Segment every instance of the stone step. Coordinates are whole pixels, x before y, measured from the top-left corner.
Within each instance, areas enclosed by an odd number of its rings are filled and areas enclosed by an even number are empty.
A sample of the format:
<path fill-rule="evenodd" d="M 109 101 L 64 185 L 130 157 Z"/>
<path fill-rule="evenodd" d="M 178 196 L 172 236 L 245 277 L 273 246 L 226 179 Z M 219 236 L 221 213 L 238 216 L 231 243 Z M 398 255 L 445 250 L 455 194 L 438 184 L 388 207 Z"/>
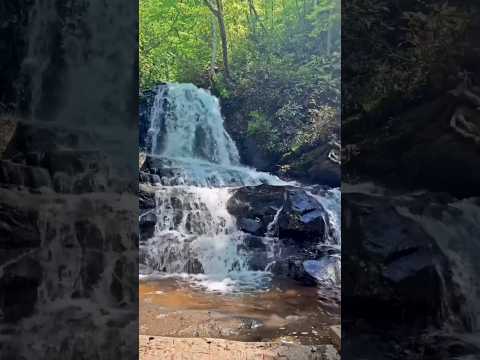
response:
<path fill-rule="evenodd" d="M 162 337 L 141 335 L 139 341 L 139 360 L 146 360 L 169 359 L 175 360 L 177 359 L 208 360 L 273 360 L 277 359 L 290 360 L 339 360 L 340 356 L 332 345 L 324 345 L 310 346 L 284 343 L 264 342 L 242 342 L 219 339 L 201 338 L 178 338 Z"/>
<path fill-rule="evenodd" d="M 341 351 L 341 326 L 339 325 L 335 325 L 330 327 L 330 334 L 332 342 L 338 351 Z"/>

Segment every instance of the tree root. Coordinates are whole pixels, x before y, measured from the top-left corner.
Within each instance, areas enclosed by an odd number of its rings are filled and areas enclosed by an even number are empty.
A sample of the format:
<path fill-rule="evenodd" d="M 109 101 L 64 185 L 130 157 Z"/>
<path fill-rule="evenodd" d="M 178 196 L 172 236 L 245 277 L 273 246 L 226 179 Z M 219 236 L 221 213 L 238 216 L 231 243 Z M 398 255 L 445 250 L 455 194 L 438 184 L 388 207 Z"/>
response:
<path fill-rule="evenodd" d="M 463 107 L 458 107 L 452 116 L 450 122 L 450 126 L 454 131 L 462 136 L 462 137 L 474 140 L 478 145 L 480 142 L 480 130 L 478 126 L 472 122 L 467 119 L 466 114 L 467 110 Z"/>
<path fill-rule="evenodd" d="M 330 142 L 330 145 L 334 146 L 334 148 L 330 150 L 330 151 L 328 155 L 328 159 L 333 162 L 337 164 L 341 164 L 341 157 L 340 155 L 341 151 L 341 147 L 340 143 L 334 140 Z"/>
<path fill-rule="evenodd" d="M 475 93 L 475 91 L 479 91 L 479 87 L 472 87 L 467 75 L 465 75 L 465 79 L 459 85 L 456 89 L 450 91 L 450 93 L 456 97 L 461 98 L 472 105 L 476 109 L 474 110 L 465 106 L 461 106 L 457 107 L 450 119 L 450 127 L 457 133 L 463 137 L 475 141 L 476 145 L 480 143 L 480 130 L 479 125 L 474 123 L 471 119 L 475 119 L 474 114 L 480 110 L 480 96 Z"/>

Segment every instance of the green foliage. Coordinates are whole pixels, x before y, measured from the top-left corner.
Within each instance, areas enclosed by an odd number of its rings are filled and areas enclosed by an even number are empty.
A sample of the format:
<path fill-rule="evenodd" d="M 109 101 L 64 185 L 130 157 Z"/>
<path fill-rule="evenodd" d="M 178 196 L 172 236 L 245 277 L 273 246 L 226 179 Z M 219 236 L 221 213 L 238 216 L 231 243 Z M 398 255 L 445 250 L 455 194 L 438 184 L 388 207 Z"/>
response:
<path fill-rule="evenodd" d="M 346 3 L 344 10 L 348 16 L 344 31 L 344 46 L 350 50 L 345 54 L 344 65 L 344 72 L 350 75 L 344 80 L 345 92 L 344 104 L 349 106 L 345 111 L 346 118 L 360 112 L 375 114 L 383 118 L 388 118 L 387 109 L 396 110 L 444 88 L 449 76 L 462 70 L 457 66 L 458 57 L 464 52 L 464 35 L 469 23 L 469 17 L 465 10 L 446 4 L 429 4 L 419 0 L 411 1 L 394 8 L 387 0 L 353 0 Z M 370 34 L 370 36 L 361 35 L 360 41 L 357 34 Z"/>
<path fill-rule="evenodd" d="M 266 115 L 258 111 L 254 111 L 249 114 L 249 119 L 247 131 L 247 135 L 255 139 L 257 139 L 261 147 L 267 152 L 276 152 L 279 144 L 277 130 L 276 132 Z"/>
<path fill-rule="evenodd" d="M 160 82 L 192 82 L 200 86 L 210 88 L 234 115 L 244 120 L 239 133 L 240 139 L 247 137 L 254 139 L 262 150 L 275 158 L 281 158 L 284 154 L 313 145 L 332 136 L 338 137 L 339 131 L 338 111 L 340 99 L 340 0 L 222 0 L 225 26 L 228 40 L 228 50 L 231 81 L 225 80 L 220 32 L 215 18 L 203 0 L 140 0 L 140 66 L 141 88 L 145 89 Z"/>

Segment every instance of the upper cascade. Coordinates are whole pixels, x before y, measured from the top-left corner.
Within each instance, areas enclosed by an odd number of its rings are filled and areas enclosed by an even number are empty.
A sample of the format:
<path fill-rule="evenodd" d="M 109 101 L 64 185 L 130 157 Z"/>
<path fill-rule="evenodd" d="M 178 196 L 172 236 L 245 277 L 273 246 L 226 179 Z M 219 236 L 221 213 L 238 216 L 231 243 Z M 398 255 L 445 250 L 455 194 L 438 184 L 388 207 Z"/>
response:
<path fill-rule="evenodd" d="M 192 84 L 169 84 L 156 87 L 156 94 L 150 114 L 150 127 L 147 134 L 147 152 L 154 155 L 170 158 L 197 159 L 205 160 L 212 163 L 228 166 L 241 164 L 239 153 L 234 142 L 225 129 L 218 99 L 206 90 L 199 88 Z"/>

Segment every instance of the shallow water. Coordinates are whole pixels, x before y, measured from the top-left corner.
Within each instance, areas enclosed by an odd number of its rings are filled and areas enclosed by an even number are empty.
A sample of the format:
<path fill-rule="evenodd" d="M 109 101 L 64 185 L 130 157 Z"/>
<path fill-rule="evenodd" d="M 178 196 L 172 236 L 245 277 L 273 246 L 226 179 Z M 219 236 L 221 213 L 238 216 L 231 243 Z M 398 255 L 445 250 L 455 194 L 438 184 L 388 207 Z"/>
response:
<path fill-rule="evenodd" d="M 269 290 L 238 294 L 222 294 L 193 287 L 189 282 L 179 279 L 169 278 L 155 281 L 141 281 L 140 286 L 140 333 L 144 335 L 178 336 L 183 337 L 205 336 L 245 341 L 280 341 L 307 344 L 317 344 L 330 343 L 329 327 L 340 322 L 339 303 L 332 299 L 325 301 L 318 288 L 300 286 L 293 282 L 274 282 Z"/>

